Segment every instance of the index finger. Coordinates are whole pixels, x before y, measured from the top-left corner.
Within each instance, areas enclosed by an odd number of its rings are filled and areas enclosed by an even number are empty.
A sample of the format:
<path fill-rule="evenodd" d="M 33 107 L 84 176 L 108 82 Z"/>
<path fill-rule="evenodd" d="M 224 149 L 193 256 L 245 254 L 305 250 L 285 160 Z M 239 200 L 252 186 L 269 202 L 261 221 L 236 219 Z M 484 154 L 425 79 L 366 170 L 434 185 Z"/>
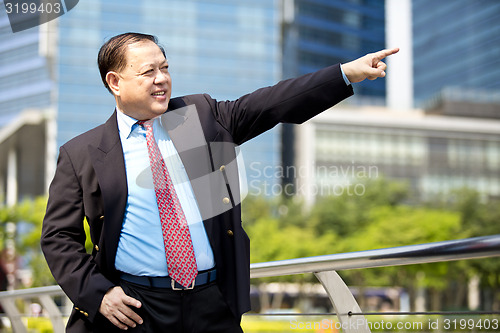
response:
<path fill-rule="evenodd" d="M 125 320 L 121 319 L 120 320 L 124 323 L 131 327 L 131 323 L 126 321 L 131 320 L 136 323 L 141 324 L 142 324 L 143 320 L 142 319 L 131 307 L 140 308 L 142 304 L 137 300 L 133 298 L 128 296 L 123 296 L 122 301 L 123 306 L 120 306 L 119 311 L 126 317 Z"/>
<path fill-rule="evenodd" d="M 120 312 L 126 317 L 124 318 L 118 318 L 120 321 L 130 327 L 135 327 L 134 323 L 140 324 L 144 323 L 141 317 L 133 310 L 129 306 L 125 306 L 125 307 L 120 309 Z"/>
<path fill-rule="evenodd" d="M 386 49 L 379 51 L 375 53 L 375 59 L 376 57 L 379 61 L 380 60 L 384 58 L 394 54 L 398 52 L 399 52 L 399 48 L 394 48 L 392 49 Z"/>

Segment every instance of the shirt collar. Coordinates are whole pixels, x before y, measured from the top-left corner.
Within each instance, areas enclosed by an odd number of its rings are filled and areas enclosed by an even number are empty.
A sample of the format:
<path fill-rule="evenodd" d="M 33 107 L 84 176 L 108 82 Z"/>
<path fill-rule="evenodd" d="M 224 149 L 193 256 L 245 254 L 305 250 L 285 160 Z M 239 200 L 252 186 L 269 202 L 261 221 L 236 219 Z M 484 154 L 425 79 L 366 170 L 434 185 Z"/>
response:
<path fill-rule="evenodd" d="M 116 106 L 117 114 L 117 120 L 119 133 L 122 140 L 127 139 L 131 136 L 130 135 L 135 128 L 137 126 L 138 126 L 137 122 L 138 120 L 127 115 L 121 111 Z"/>

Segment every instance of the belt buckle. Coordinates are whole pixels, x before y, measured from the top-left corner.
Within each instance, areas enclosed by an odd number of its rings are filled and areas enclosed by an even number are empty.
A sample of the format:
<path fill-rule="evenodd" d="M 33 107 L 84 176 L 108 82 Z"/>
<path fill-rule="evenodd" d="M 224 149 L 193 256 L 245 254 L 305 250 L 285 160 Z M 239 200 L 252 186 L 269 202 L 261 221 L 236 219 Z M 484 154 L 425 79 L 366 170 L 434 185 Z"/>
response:
<path fill-rule="evenodd" d="M 180 291 L 183 290 L 190 290 L 194 289 L 195 284 L 195 280 L 193 280 L 192 284 L 190 286 L 181 288 L 176 288 L 175 285 L 175 280 L 173 279 L 171 279 L 171 286 L 172 290 Z"/>

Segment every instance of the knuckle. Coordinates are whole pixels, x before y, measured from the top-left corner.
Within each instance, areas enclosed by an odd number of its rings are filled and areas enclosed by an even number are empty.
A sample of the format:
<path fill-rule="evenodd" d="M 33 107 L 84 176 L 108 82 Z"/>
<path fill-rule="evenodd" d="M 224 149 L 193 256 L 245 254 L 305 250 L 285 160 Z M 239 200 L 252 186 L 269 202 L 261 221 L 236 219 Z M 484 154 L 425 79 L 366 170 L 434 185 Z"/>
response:
<path fill-rule="evenodd" d="M 121 313 L 120 313 L 118 317 L 117 315 L 117 319 L 118 319 L 120 323 L 125 324 L 129 325 L 128 324 L 130 323 L 130 319 L 125 315 Z"/>
<path fill-rule="evenodd" d="M 111 321 L 113 325 L 114 325 L 119 328 L 123 330 L 126 329 L 126 326 L 122 324 L 119 320 L 118 320 L 115 319 Z"/>

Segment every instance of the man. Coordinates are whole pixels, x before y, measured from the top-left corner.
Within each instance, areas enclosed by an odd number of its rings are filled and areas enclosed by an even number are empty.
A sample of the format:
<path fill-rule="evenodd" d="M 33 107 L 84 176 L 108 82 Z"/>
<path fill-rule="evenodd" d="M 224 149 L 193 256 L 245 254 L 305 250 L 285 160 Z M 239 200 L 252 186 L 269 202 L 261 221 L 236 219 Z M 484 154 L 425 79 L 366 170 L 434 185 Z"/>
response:
<path fill-rule="evenodd" d="M 351 83 L 385 76 L 383 58 L 396 53 L 398 49 L 380 51 L 342 65 L 335 65 L 299 78 L 283 81 L 274 86 L 260 89 L 235 101 L 218 102 L 207 95 L 193 95 L 170 99 L 172 84 L 164 51 L 153 36 L 135 33 L 126 33 L 112 38 L 101 47 L 97 60 L 104 85 L 116 98 L 116 110 L 106 123 L 71 140 L 60 148 L 57 170 L 50 188 L 41 241 L 43 251 L 53 275 L 75 305 L 66 329 L 70 332 L 91 332 L 128 330 L 146 332 L 241 332 L 240 324 L 241 315 L 249 309 L 249 241 L 242 227 L 237 184 L 233 181 L 236 171 L 234 146 L 239 145 L 282 122 L 301 123 L 353 94 Z M 91 255 L 85 252 L 84 218 L 90 226 L 90 237 L 94 247 Z"/>

